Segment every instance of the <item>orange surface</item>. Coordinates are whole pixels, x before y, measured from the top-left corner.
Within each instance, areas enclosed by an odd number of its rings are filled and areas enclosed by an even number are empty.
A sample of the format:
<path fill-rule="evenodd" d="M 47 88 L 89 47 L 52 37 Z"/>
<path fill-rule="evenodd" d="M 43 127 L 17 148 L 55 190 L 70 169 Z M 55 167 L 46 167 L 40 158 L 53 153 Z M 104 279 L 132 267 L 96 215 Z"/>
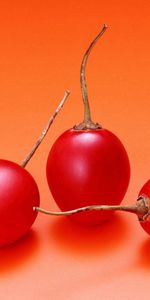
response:
<path fill-rule="evenodd" d="M 0 135 L 1 139 L 0 156 L 19 163 L 28 152 L 41 132 L 48 119 L 61 99 L 65 89 L 69 89 L 71 94 L 68 100 L 41 146 L 27 168 L 35 178 L 39 186 L 41 197 L 41 207 L 57 209 L 48 189 L 45 172 L 46 161 L 49 150 L 57 136 L 62 132 L 81 120 L 83 111 L 81 97 L 79 78 L 80 65 L 83 54 L 89 43 L 98 32 L 105 21 L 109 28 L 92 52 L 87 65 L 87 78 L 89 95 L 91 100 L 93 119 L 100 122 L 107 128 L 118 135 L 124 144 L 129 154 L 131 165 L 131 179 L 128 191 L 123 202 L 128 203 L 134 202 L 141 187 L 150 177 L 150 135 L 149 126 L 150 104 L 150 86 L 149 82 L 150 74 L 150 3 L 144 0 L 102 1 L 81 1 L 65 0 L 61 1 L 35 0 L 18 1 L 1 0 L 0 5 L 0 112 Z M 0 250 L 0 300 L 6 300 L 41 300 L 45 299 L 58 300 L 90 300 L 97 299 L 112 300 L 149 299 L 150 245 L 150 239 L 140 226 L 135 216 L 118 213 L 111 221 L 100 227 L 88 229 L 78 227 L 69 223 L 67 219 L 39 215 L 29 235 L 12 246 Z"/>

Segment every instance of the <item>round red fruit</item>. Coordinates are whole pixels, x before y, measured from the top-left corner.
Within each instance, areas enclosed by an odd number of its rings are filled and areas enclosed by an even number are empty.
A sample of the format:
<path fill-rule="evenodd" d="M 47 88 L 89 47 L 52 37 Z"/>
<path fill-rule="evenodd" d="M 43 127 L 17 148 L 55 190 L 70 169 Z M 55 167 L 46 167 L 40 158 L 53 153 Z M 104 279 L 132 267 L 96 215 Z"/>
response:
<path fill-rule="evenodd" d="M 148 180 L 144 185 L 140 191 L 139 193 L 139 197 L 147 198 L 146 199 L 147 203 L 150 209 L 150 180 Z M 145 231 L 146 232 L 150 235 L 150 215 L 149 212 L 145 218 L 145 220 L 140 221 L 140 224 Z"/>
<path fill-rule="evenodd" d="M 130 169 L 129 160 L 125 148 L 117 137 L 109 131 L 101 128 L 102 129 L 88 130 L 79 130 L 71 129 L 63 133 L 55 142 L 49 154 L 47 162 L 47 178 L 50 190 L 57 204 L 62 211 L 70 210 L 89 205 L 99 205 L 103 204 L 110 205 L 115 205 L 120 204 L 126 192 L 128 186 L 130 175 Z M 81 214 L 76 214 L 69 217 L 84 225 L 95 225 L 100 223 L 109 218 L 112 212 L 89 211 Z"/>
<path fill-rule="evenodd" d="M 24 168 L 13 162 L 1 159 L 0 162 L 0 246 L 4 246 L 16 241 L 26 234 L 29 230 L 36 218 L 37 212 L 33 210 L 33 206 L 39 206 L 39 193 L 37 185 L 35 181 L 31 175 Z"/>

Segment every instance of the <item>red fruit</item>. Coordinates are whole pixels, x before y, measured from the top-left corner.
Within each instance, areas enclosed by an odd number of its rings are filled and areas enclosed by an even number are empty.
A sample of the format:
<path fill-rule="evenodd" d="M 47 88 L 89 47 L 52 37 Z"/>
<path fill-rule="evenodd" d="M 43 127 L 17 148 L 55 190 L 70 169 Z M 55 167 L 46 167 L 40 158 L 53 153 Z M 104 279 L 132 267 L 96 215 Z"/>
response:
<path fill-rule="evenodd" d="M 120 204 L 128 187 L 130 172 L 129 162 L 127 154 L 120 140 L 112 133 L 106 129 L 86 130 L 76 130 L 72 129 L 63 133 L 55 142 L 50 152 L 47 163 L 47 178 L 50 190 L 56 202 L 61 210 L 64 211 L 69 210 L 88 205 L 99 205 L 104 204 L 109 205 L 116 204 L 114 205 Z M 83 224 L 94 225 L 103 221 L 109 217 L 112 212 L 87 212 L 70 216 L 70 218 L 73 218 L 79 221 Z"/>
<path fill-rule="evenodd" d="M 19 239 L 26 234 L 32 225 L 35 220 L 37 215 L 37 210 L 34 208 L 39 206 L 40 197 L 37 185 L 33 177 L 24 169 L 25 167 L 36 151 L 47 133 L 50 127 L 58 113 L 64 104 L 70 92 L 66 91 L 62 100 L 50 118 L 48 123 L 37 141 L 34 146 L 22 162 L 21 165 L 19 165 L 10 161 L 0 159 L 0 247 L 7 245 L 14 242 Z"/>
<path fill-rule="evenodd" d="M 101 31 L 93 41 L 85 53 L 82 61 L 80 74 L 81 86 L 84 108 L 84 119 L 82 123 L 63 133 L 57 140 L 53 146 L 48 157 L 47 166 L 47 178 L 50 190 L 56 202 L 61 210 L 69 210 L 89 205 L 112 204 L 120 204 L 123 198 L 128 186 L 130 174 L 130 168 L 127 154 L 121 142 L 114 134 L 107 130 L 102 128 L 98 123 L 93 123 L 91 116 L 86 86 L 85 75 L 85 67 L 89 53 L 97 41 L 106 30 L 106 25 L 104 25 Z M 87 211 L 81 214 L 75 214 L 69 217 L 83 224 L 94 225 L 102 222 L 110 216 L 113 212 Z"/>
<path fill-rule="evenodd" d="M 139 193 L 139 197 L 147 198 L 146 199 L 149 206 L 149 212 L 146 217 L 145 220 L 141 221 L 140 220 L 140 224 L 145 231 L 150 235 L 150 180 L 148 180 L 144 185 L 140 191 Z"/>
<path fill-rule="evenodd" d="M 26 234 L 32 225 L 36 218 L 37 212 L 33 210 L 33 207 L 39 205 L 39 193 L 37 185 L 35 181 L 31 175 L 24 168 L 13 162 L 1 159 L 0 162 L 0 246 L 7 245 L 19 239 Z"/>
<path fill-rule="evenodd" d="M 150 198 L 150 180 L 148 180 L 141 189 L 139 193 L 139 196 L 145 196 Z"/>

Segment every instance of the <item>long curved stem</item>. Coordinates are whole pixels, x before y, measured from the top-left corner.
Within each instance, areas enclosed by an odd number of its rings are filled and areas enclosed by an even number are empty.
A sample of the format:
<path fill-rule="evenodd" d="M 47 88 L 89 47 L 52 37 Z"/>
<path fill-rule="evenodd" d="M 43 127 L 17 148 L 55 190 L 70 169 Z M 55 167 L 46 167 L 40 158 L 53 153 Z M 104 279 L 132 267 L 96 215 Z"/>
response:
<path fill-rule="evenodd" d="M 37 141 L 33 147 L 21 163 L 20 165 L 24 168 L 27 164 L 34 154 L 35 152 L 38 148 L 46 135 L 53 122 L 59 111 L 60 111 L 64 104 L 66 100 L 70 93 L 69 91 L 65 91 L 64 96 L 63 98 L 54 112 L 50 118 L 46 126 L 42 132 L 40 136 Z"/>
<path fill-rule="evenodd" d="M 85 69 L 87 61 L 87 60 L 92 49 L 101 36 L 103 35 L 107 28 L 108 27 L 104 24 L 102 29 L 96 37 L 91 43 L 89 47 L 88 48 L 85 53 L 81 64 L 80 77 L 81 86 L 82 94 L 84 105 L 85 110 L 84 113 L 84 121 L 91 121 L 91 115 L 89 101 L 88 99 L 87 88 L 85 76 Z"/>
<path fill-rule="evenodd" d="M 59 216 L 66 216 L 75 214 L 80 213 L 82 213 L 88 211 L 111 211 L 109 210 L 116 211 L 125 211 L 135 213 L 137 213 L 137 207 L 135 206 L 124 206 L 116 205 L 112 206 L 104 205 L 93 205 L 91 206 L 87 206 L 71 210 L 65 211 L 49 211 L 39 207 L 34 207 L 34 211 L 35 210 L 42 213 L 50 215 Z"/>
<path fill-rule="evenodd" d="M 107 28 L 106 24 L 104 24 L 101 31 L 99 33 L 91 43 L 85 53 L 81 64 L 80 75 L 80 79 L 82 95 L 84 107 L 84 121 L 80 124 L 76 126 L 75 125 L 75 129 L 91 129 L 100 128 L 102 127 L 98 124 L 95 124 L 92 122 L 91 115 L 90 107 L 88 97 L 86 80 L 85 75 L 85 69 L 87 61 L 87 60 L 92 49 L 101 36 L 103 35 Z"/>
<path fill-rule="evenodd" d="M 81 213 L 89 211 L 121 211 L 133 213 L 137 215 L 140 221 L 143 221 L 149 216 L 150 212 L 150 199 L 143 196 L 138 198 L 135 205 L 126 206 L 120 205 L 92 205 L 86 206 L 71 210 L 65 211 L 52 211 L 46 210 L 42 208 L 38 207 L 33 207 L 33 210 L 49 215 L 58 216 L 67 216 L 79 213 Z"/>

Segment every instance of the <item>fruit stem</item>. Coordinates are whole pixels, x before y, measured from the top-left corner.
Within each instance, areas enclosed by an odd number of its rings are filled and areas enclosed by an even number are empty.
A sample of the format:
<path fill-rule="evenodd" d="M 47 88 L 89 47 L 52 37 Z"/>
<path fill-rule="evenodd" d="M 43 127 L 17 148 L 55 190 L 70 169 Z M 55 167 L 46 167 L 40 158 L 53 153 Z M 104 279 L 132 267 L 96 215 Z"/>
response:
<path fill-rule="evenodd" d="M 95 205 L 87 206 L 71 210 L 65 211 L 49 211 L 39 207 L 33 207 L 33 210 L 46 214 L 56 216 L 67 216 L 88 211 L 123 211 L 133 213 L 137 215 L 140 221 L 144 221 L 147 217 L 149 214 L 149 209 L 148 198 L 147 198 L 143 196 L 138 198 L 136 204 L 134 205 L 129 206 L 117 205 Z"/>
<path fill-rule="evenodd" d="M 75 126 L 75 129 L 79 130 L 84 129 L 90 129 L 101 128 L 101 125 L 97 124 L 94 124 L 94 123 L 91 118 L 91 113 L 90 108 L 87 91 L 87 87 L 85 75 L 85 69 L 87 61 L 87 60 L 92 49 L 101 36 L 103 35 L 107 28 L 106 24 L 104 24 L 100 32 L 99 33 L 91 43 L 84 55 L 83 58 L 81 65 L 80 74 L 80 79 L 82 95 L 84 107 L 84 121 L 78 125 Z"/>
<path fill-rule="evenodd" d="M 111 211 L 109 210 L 116 211 L 125 211 L 135 213 L 137 212 L 137 207 L 135 206 L 126 206 L 115 205 L 111 206 L 107 205 L 93 205 L 91 206 L 87 206 L 71 210 L 65 211 L 49 211 L 39 207 L 34 207 L 34 211 L 35 210 L 42 213 L 52 215 L 59 216 L 70 215 L 84 212 L 89 211 Z"/>
<path fill-rule="evenodd" d="M 65 91 L 64 96 L 63 98 L 54 112 L 50 118 L 46 126 L 42 132 L 39 138 L 31 150 L 20 164 L 23 168 L 26 167 L 27 164 L 34 154 L 36 150 L 37 150 L 47 133 L 53 122 L 59 111 L 60 111 L 64 104 L 70 93 L 69 91 Z"/>

